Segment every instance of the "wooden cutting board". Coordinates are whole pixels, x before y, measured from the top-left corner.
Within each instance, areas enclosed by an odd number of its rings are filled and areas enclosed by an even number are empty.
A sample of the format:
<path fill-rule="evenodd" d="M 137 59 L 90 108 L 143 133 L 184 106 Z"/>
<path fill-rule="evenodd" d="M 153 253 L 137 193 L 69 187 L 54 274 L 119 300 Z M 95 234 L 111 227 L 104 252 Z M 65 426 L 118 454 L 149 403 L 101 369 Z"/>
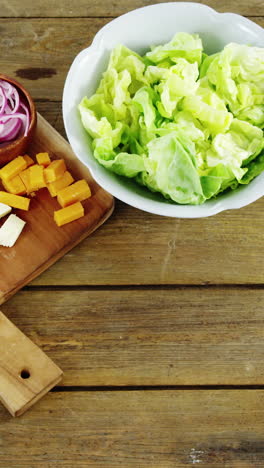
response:
<path fill-rule="evenodd" d="M 83 202 L 85 217 L 58 228 L 53 219 L 54 211 L 60 209 L 56 197 L 52 198 L 46 188 L 39 190 L 31 200 L 29 211 L 13 210 L 19 217 L 26 221 L 26 225 L 20 237 L 13 248 L 0 247 L 0 305 L 20 289 L 45 270 L 96 229 L 111 215 L 114 207 L 114 201 L 112 196 L 101 188 L 92 178 L 88 170 L 75 156 L 70 146 L 66 141 L 42 116 L 38 114 L 38 123 L 35 137 L 27 152 L 33 158 L 37 152 L 48 152 L 53 159 L 64 159 L 75 180 L 86 178 L 92 192 L 91 198 Z"/>
<path fill-rule="evenodd" d="M 39 348 L 17 328 L 0 312 L 0 400 L 13 416 L 20 416 L 43 396 L 62 379 L 62 372 L 56 364 Z"/>

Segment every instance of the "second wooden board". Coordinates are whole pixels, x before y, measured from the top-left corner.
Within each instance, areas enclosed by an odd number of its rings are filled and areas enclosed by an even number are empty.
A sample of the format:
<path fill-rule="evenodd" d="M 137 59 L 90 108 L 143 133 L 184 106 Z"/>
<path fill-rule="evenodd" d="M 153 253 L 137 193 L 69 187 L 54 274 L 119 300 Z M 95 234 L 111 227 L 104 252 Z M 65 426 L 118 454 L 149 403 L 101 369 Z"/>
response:
<path fill-rule="evenodd" d="M 23 286 L 45 270 L 103 223 L 112 213 L 114 206 L 113 197 L 102 189 L 92 178 L 87 168 L 78 161 L 65 139 L 38 114 L 38 121 L 36 135 L 27 153 L 34 157 L 36 153 L 46 151 L 54 158 L 63 158 L 75 180 L 86 179 L 91 189 L 92 196 L 83 202 L 85 216 L 62 227 L 57 227 L 54 221 L 54 211 L 60 209 L 56 198 L 52 198 L 46 188 L 39 190 L 31 200 L 29 211 L 15 210 L 19 217 L 26 221 L 26 225 L 20 237 L 13 248 L 0 247 L 0 303 L 4 302 Z"/>

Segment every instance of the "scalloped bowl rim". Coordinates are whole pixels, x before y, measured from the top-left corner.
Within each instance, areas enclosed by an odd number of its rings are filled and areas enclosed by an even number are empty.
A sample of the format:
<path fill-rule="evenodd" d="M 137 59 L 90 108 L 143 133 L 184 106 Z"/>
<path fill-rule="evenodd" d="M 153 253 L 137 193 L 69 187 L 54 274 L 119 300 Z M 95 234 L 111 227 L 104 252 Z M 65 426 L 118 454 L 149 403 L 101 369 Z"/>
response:
<path fill-rule="evenodd" d="M 264 45 L 264 29 L 255 23 L 237 14 L 231 13 L 219 13 L 207 6 L 199 3 L 180 2 L 178 3 L 163 3 L 151 5 L 133 10 L 111 21 L 97 32 L 91 45 L 80 52 L 75 58 L 67 74 L 63 92 L 63 118 L 67 136 L 75 154 L 80 161 L 87 166 L 96 182 L 107 191 L 120 200 L 138 209 L 155 214 L 179 218 L 196 218 L 212 216 L 225 210 L 241 208 L 255 201 L 264 195 L 264 172 L 248 185 L 229 193 L 208 201 L 201 205 L 182 205 L 157 199 L 151 199 L 151 194 L 147 195 L 148 189 L 137 187 L 136 182 L 131 190 L 130 184 L 125 185 L 122 178 L 108 171 L 97 162 L 89 145 L 89 138 L 82 126 L 78 112 L 77 105 L 86 93 L 86 88 L 83 83 L 83 89 L 78 88 L 80 71 L 89 69 L 92 75 L 89 82 L 89 77 L 85 78 L 86 82 L 90 84 L 94 92 L 98 83 L 98 79 L 108 61 L 101 59 L 105 53 L 109 54 L 114 45 L 120 42 L 126 43 L 126 37 L 118 40 L 109 46 L 114 35 L 121 35 L 125 27 L 125 34 L 129 31 L 128 26 L 140 28 L 141 23 L 149 18 L 149 12 L 152 20 L 158 15 L 158 22 L 162 16 L 170 13 L 181 17 L 188 12 L 188 22 L 193 18 L 194 23 L 199 16 L 204 34 L 210 35 L 210 27 L 204 26 L 205 21 L 211 20 L 215 28 L 217 23 L 224 24 L 226 28 L 222 36 L 214 33 L 213 41 L 226 43 L 225 39 L 236 27 L 236 31 L 243 35 L 242 43 L 246 43 L 248 37 L 256 38 L 256 42 L 252 45 Z M 146 39 L 139 47 L 146 48 L 151 45 Z M 196 32 L 188 23 L 189 32 Z M 176 25 L 174 32 L 181 31 Z M 139 36 L 135 36 L 132 41 L 137 41 Z M 172 36 L 166 29 L 165 35 Z M 161 43 L 157 37 L 155 44 Z M 93 73 L 98 75 L 93 81 Z M 97 58 L 96 66 L 93 67 L 93 63 Z M 89 67 L 89 61 L 92 61 L 92 66 Z"/>

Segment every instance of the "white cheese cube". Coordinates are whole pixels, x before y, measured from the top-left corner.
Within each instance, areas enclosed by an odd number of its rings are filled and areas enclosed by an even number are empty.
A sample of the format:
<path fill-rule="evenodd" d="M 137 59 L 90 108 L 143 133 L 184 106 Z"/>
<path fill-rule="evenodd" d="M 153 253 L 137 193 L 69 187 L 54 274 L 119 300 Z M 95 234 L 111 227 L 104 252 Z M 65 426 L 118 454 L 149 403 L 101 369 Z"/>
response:
<path fill-rule="evenodd" d="M 15 243 L 20 235 L 26 223 L 21 219 L 18 216 L 11 214 L 5 222 L 0 229 L 0 245 L 7 247 L 12 247 Z"/>
<path fill-rule="evenodd" d="M 12 210 L 12 208 L 5 204 L 1 203 L 0 204 L 0 218 L 1 218 L 5 216 L 11 212 Z"/>

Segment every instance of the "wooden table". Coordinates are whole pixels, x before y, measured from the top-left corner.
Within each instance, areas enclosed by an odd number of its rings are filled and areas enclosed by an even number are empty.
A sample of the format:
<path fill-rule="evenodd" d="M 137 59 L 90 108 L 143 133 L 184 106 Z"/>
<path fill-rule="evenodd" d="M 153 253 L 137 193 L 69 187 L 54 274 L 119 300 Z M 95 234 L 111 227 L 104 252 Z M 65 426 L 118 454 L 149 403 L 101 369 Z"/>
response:
<path fill-rule="evenodd" d="M 0 468 L 98 467 L 169 468 L 189 466 L 247 468 L 264 466 L 264 279 L 263 254 L 264 198 L 253 204 L 238 211 L 229 211 L 207 219 L 194 220 L 168 219 L 144 213 L 118 202 L 114 213 L 107 223 L 2 307 L 3 312 L 65 371 L 63 385 L 58 387 L 21 418 L 13 419 L 1 406 L 0 411 Z M 66 73 L 75 55 L 90 43 L 95 33 L 113 17 L 149 3 L 142 0 L 99 1 L 79 0 L 75 2 L 68 0 L 2 0 L 0 14 L 1 71 L 18 79 L 32 92 L 39 112 L 64 135 L 61 110 L 61 96 Z M 232 11 L 250 17 L 264 27 L 264 1 L 209 0 L 207 4 L 221 11 Z"/>

